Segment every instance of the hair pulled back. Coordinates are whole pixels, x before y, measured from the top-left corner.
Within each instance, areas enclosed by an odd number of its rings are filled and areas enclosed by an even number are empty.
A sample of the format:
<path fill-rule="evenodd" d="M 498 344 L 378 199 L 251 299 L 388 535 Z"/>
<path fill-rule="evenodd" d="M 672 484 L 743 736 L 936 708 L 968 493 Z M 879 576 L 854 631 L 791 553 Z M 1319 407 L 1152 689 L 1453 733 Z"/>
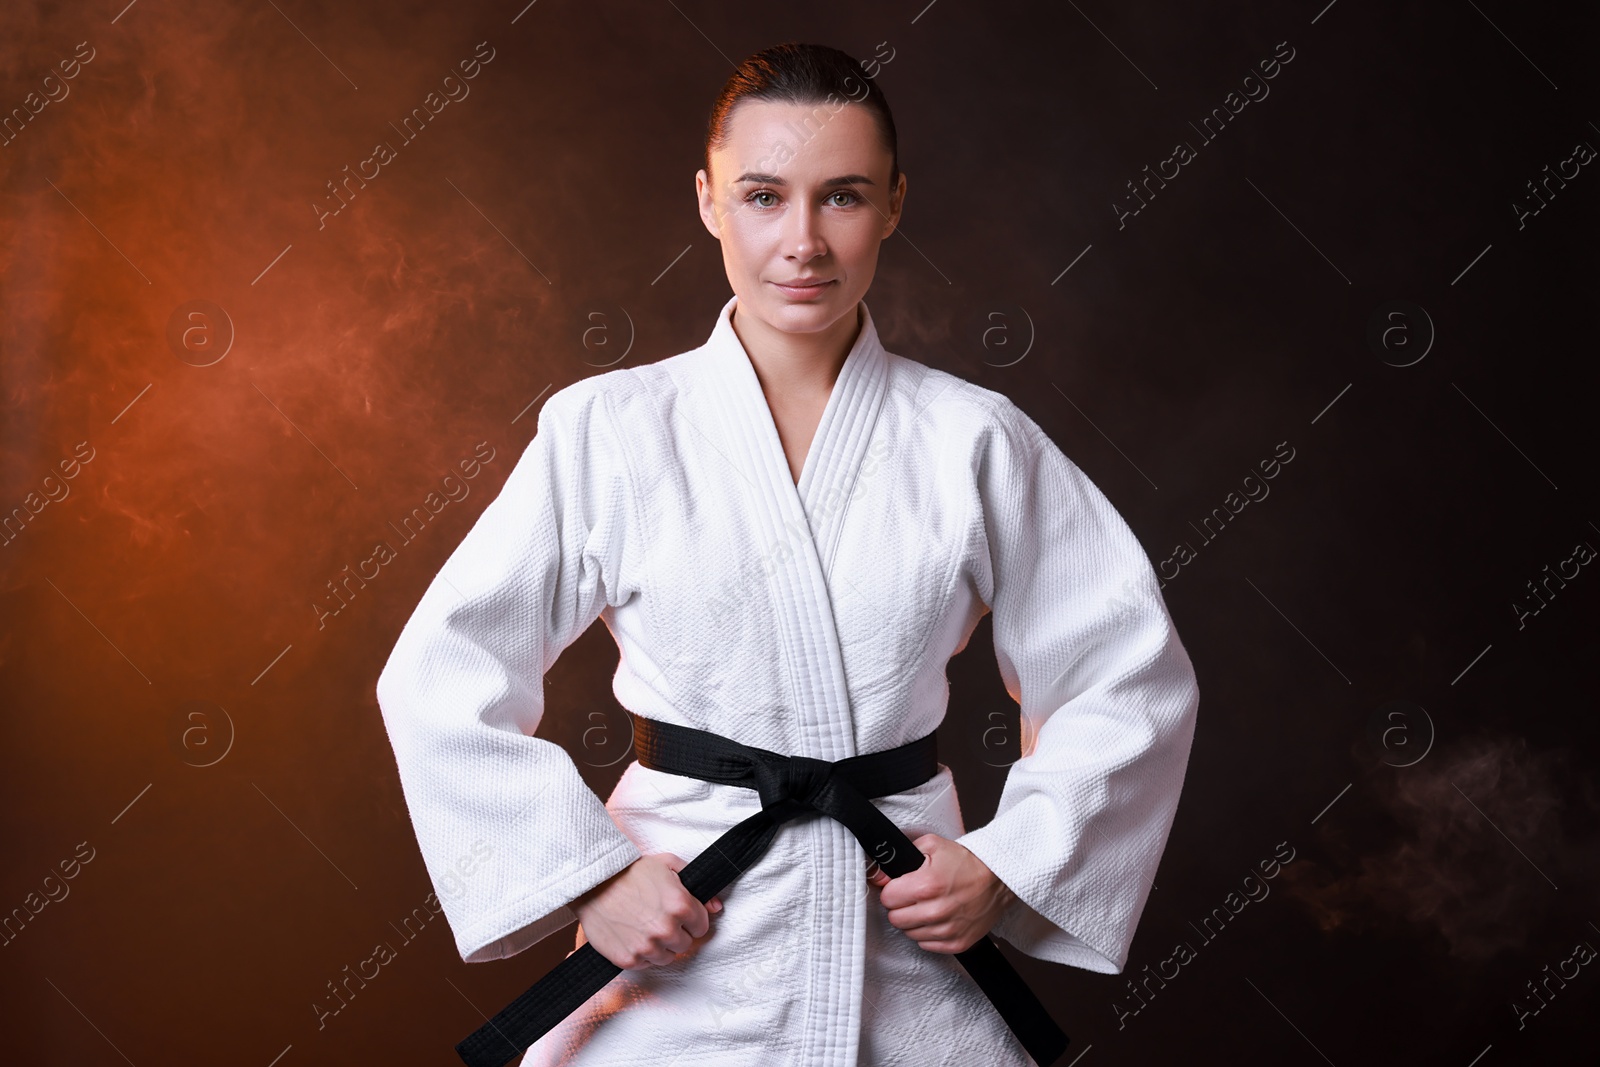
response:
<path fill-rule="evenodd" d="M 856 104 L 867 108 L 874 117 L 882 141 L 891 156 L 889 187 L 892 191 L 899 178 L 895 124 L 886 97 L 874 79 L 863 74 L 863 65 L 842 50 L 822 45 L 786 41 L 748 56 L 728 79 L 712 107 L 707 128 L 704 166 L 710 176 L 712 151 L 727 145 L 732 110 L 743 100 L 760 100 L 820 106 L 813 114 L 820 127 L 842 104 Z"/>

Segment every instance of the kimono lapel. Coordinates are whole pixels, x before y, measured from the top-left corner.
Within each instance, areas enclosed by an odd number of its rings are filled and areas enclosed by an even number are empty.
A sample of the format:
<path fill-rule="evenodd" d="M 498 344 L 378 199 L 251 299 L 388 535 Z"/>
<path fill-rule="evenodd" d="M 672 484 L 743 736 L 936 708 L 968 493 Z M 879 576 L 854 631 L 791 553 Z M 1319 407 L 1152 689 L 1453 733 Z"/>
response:
<path fill-rule="evenodd" d="M 836 379 L 797 482 L 792 478 L 777 430 L 754 367 L 730 322 L 736 296 L 725 304 L 706 347 L 711 391 L 727 457 L 742 473 L 778 620 L 778 635 L 791 683 L 785 753 L 833 761 L 857 754 L 855 727 L 824 562 L 831 560 L 844 517 L 842 504 L 854 482 L 887 390 L 887 359 L 863 302 L 861 330 Z M 855 1067 L 859 1050 L 865 963 L 866 917 L 865 858 L 860 845 L 843 825 L 827 817 L 793 822 L 783 831 L 814 871 L 814 890 L 806 917 L 805 1012 L 798 1062 L 821 1067 Z"/>
<path fill-rule="evenodd" d="M 862 323 L 859 335 L 836 380 L 803 467 L 797 490 L 806 512 L 824 574 L 831 574 L 846 506 L 860 471 L 872 432 L 887 393 L 888 363 L 869 310 L 861 303 Z"/>
<path fill-rule="evenodd" d="M 730 322 L 737 296 L 725 303 L 707 345 L 711 364 L 709 369 L 732 459 L 744 475 L 763 537 L 762 554 L 772 578 L 777 613 L 784 622 L 786 650 L 794 682 L 796 753 L 832 761 L 856 754 L 854 727 L 827 579 L 843 523 L 845 507 L 887 392 L 888 362 L 870 315 L 863 302 L 861 329 L 838 374 L 804 462 L 798 484 L 793 481 L 777 430 L 754 367 Z"/>

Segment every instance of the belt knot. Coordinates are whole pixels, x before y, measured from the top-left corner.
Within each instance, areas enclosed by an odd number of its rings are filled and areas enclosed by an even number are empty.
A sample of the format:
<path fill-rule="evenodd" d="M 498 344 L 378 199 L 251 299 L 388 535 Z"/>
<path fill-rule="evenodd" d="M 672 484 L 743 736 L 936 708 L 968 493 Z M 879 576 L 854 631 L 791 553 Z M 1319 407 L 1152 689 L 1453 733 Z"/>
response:
<path fill-rule="evenodd" d="M 780 822 L 816 809 L 815 802 L 832 783 L 834 766 L 832 762 L 803 756 L 786 756 L 770 753 L 756 759 L 752 768 L 763 809 Z"/>

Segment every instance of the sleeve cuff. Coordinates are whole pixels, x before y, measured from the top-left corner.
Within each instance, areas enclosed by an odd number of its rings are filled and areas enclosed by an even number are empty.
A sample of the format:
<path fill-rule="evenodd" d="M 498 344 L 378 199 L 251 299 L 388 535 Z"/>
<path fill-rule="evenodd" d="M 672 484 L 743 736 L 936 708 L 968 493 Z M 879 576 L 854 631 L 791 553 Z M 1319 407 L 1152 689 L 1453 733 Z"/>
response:
<path fill-rule="evenodd" d="M 1125 960 L 1096 947 L 1093 941 L 1105 941 L 1086 928 L 1075 934 L 1049 917 L 1047 900 L 1034 890 L 1025 874 L 1012 863 L 1013 850 L 991 840 L 993 822 L 954 839 L 980 859 L 1011 891 L 1015 898 L 989 932 L 1030 956 L 1099 973 L 1115 974 L 1121 972 Z"/>
<path fill-rule="evenodd" d="M 557 882 L 533 891 L 492 915 L 460 932 L 456 939 L 458 951 L 464 962 L 475 963 L 507 958 L 517 954 L 576 921 L 570 902 L 585 892 L 626 868 L 643 855 L 631 840 L 623 839 L 588 865 Z"/>

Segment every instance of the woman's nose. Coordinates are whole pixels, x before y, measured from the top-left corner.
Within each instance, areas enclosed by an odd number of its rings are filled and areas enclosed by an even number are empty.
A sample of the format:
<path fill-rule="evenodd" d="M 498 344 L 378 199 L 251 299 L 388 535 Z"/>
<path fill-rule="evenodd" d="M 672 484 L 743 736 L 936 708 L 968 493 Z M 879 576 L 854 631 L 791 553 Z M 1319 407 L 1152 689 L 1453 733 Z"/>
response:
<path fill-rule="evenodd" d="M 802 208 L 791 213 L 786 221 L 785 252 L 803 259 L 808 259 L 820 252 L 822 242 L 818 219 L 815 212 L 809 208 Z"/>

